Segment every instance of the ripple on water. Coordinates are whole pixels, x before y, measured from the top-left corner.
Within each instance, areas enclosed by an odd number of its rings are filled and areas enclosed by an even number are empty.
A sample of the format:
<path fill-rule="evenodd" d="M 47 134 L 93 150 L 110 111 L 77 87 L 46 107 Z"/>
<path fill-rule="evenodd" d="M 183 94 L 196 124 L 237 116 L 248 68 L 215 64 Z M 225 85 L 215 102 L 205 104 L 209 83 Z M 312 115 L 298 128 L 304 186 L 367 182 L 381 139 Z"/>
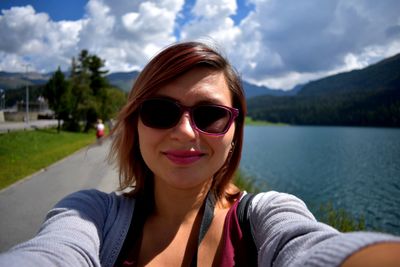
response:
<path fill-rule="evenodd" d="M 335 207 L 343 208 L 355 217 L 365 216 L 367 227 L 393 233 L 400 234 L 400 140 L 400 129 L 353 128 L 339 127 L 246 127 L 241 168 L 258 180 L 266 183 L 269 189 L 291 193 L 301 198 L 310 206 L 317 206 L 331 202 Z"/>

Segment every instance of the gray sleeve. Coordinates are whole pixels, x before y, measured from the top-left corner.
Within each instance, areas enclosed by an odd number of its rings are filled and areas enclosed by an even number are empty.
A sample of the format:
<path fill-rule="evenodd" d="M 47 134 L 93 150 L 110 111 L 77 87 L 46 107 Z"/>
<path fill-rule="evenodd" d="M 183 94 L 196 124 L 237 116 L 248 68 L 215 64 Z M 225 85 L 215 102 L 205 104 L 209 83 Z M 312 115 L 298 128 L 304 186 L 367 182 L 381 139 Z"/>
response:
<path fill-rule="evenodd" d="M 32 239 L 18 245 L 6 252 L 0 255 L 0 266 L 100 266 L 99 252 L 104 221 L 107 212 L 108 200 L 107 194 L 92 190 L 87 190 L 74 193 L 60 201 L 48 214 L 41 228 L 36 236 Z"/>
<path fill-rule="evenodd" d="M 400 242 L 400 238 L 386 234 L 362 232 L 346 233 L 341 233 L 329 226 L 325 224 L 317 222 L 304 203 L 300 200 L 292 195 L 270 191 L 269 192 L 256 195 L 253 200 L 250 207 L 250 221 L 252 229 L 252 233 L 258 250 L 258 266 L 339 266 L 348 256 L 364 247 L 375 243 L 389 241 L 395 241 Z"/>

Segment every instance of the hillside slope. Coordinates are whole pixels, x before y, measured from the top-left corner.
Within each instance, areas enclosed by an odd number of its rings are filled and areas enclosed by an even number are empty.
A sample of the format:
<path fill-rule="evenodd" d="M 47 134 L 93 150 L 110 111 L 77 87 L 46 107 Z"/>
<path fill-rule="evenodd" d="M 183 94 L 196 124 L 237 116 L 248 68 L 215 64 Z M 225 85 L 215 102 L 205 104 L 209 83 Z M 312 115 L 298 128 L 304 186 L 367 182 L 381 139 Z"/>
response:
<path fill-rule="evenodd" d="M 255 119 L 302 125 L 339 125 L 400 127 L 400 54 L 363 69 L 335 75 L 305 84 L 296 96 L 261 96 L 252 98 L 248 102 L 248 115 Z"/>

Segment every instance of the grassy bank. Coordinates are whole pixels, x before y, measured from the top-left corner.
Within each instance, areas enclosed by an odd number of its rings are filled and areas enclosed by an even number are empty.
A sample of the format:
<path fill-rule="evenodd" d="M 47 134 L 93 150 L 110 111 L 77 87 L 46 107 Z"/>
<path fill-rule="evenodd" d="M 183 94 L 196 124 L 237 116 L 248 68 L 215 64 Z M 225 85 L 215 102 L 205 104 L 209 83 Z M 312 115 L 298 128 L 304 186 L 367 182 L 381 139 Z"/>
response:
<path fill-rule="evenodd" d="M 266 190 L 263 185 L 263 187 L 262 189 L 258 186 L 256 185 L 255 180 L 254 178 L 250 176 L 245 174 L 244 172 L 239 169 L 240 170 L 237 170 L 234 176 L 233 182 L 237 187 L 241 189 L 241 191 L 246 191 L 250 193 L 259 193 L 261 190 Z"/>
<path fill-rule="evenodd" d="M 357 219 L 350 215 L 347 211 L 342 208 L 335 208 L 331 202 L 320 205 L 319 212 L 318 210 L 317 214 L 321 215 L 317 217 L 319 220 L 324 222 L 343 232 L 357 231 L 366 230 L 365 222 L 365 218 L 363 216 Z"/>
<path fill-rule="evenodd" d="M 60 132 L 59 135 L 55 129 L 47 129 L 45 130 L 25 131 L 13 132 L 0 135 L 0 189 L 4 188 L 19 180 L 40 170 L 55 162 L 88 145 L 95 142 L 95 137 L 94 132 L 84 133 Z"/>
<path fill-rule="evenodd" d="M 256 120 L 255 120 L 250 117 L 246 117 L 245 119 L 245 123 L 246 125 L 259 126 L 285 126 L 289 124 L 279 123 L 274 123 L 266 121 Z"/>

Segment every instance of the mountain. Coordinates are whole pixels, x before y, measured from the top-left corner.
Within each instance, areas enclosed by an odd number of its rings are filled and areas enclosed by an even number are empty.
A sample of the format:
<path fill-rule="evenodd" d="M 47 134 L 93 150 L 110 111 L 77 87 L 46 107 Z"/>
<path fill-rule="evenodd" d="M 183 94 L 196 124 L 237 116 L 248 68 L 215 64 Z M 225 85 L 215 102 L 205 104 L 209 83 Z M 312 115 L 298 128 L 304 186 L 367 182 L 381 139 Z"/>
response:
<path fill-rule="evenodd" d="M 400 54 L 396 55 L 360 70 L 355 70 L 348 72 L 338 74 L 320 79 L 319 80 L 310 82 L 304 86 L 299 94 L 305 96 L 312 96 L 333 94 L 375 90 L 384 90 L 396 87 L 400 88 Z"/>
<path fill-rule="evenodd" d="M 245 93 L 246 98 L 248 99 L 254 97 L 263 95 L 276 96 L 284 96 L 295 95 L 297 92 L 297 90 L 290 90 L 286 91 L 279 89 L 271 89 L 267 87 L 263 86 L 259 86 L 243 81 L 243 86 Z"/>
<path fill-rule="evenodd" d="M 27 86 L 40 85 L 46 84 L 53 74 L 52 72 L 43 74 L 34 72 L 24 73 L 16 73 L 0 71 L 0 88 L 5 90 L 16 89 Z M 111 84 L 125 91 L 129 91 L 131 89 L 133 81 L 135 80 L 139 72 L 134 71 L 132 72 L 128 72 L 112 73 L 106 76 L 110 83 Z M 66 72 L 65 75 L 67 77 L 70 75 Z"/>
<path fill-rule="evenodd" d="M 6 72 L 0 71 L 0 88 L 5 90 L 14 89 L 20 88 L 25 86 L 29 86 L 45 84 L 51 76 L 53 74 L 51 73 L 42 74 L 34 72 L 22 73 L 16 73 Z"/>
<path fill-rule="evenodd" d="M 122 72 L 112 73 L 106 76 L 109 82 L 113 85 L 127 92 L 127 91 L 131 90 L 133 83 L 139 74 L 138 70 L 131 72 Z M 250 98 L 255 96 L 266 95 L 282 96 L 285 95 L 292 95 L 294 91 L 289 91 L 270 89 L 266 87 L 254 85 L 243 80 L 243 85 L 245 92 L 246 98 Z"/>
<path fill-rule="evenodd" d="M 133 71 L 131 72 L 120 72 L 112 73 L 106 76 L 110 84 L 121 89 L 126 92 L 130 91 L 132 88 L 134 82 L 139 74 L 139 72 L 137 71 Z"/>
<path fill-rule="evenodd" d="M 301 125 L 339 125 L 400 127 L 400 53 L 363 69 L 337 74 L 307 83 L 299 91 L 295 96 L 259 96 L 248 100 L 248 115 L 255 119 Z"/>
<path fill-rule="evenodd" d="M 286 91 L 278 89 L 271 89 L 267 87 L 262 86 L 258 86 L 245 81 L 243 81 L 243 85 L 246 97 L 247 98 L 263 95 L 283 96 L 288 95 L 292 95 L 296 94 L 298 90 L 292 90 Z M 107 76 L 107 78 L 111 84 L 125 91 L 131 90 L 134 81 L 140 73 L 137 70 L 132 72 L 121 72 L 113 73 Z"/>
<path fill-rule="evenodd" d="M 0 72 L 0 88 L 8 90 L 11 89 L 15 89 L 27 86 L 38 85 L 42 85 L 46 83 L 53 73 L 39 74 L 41 73 L 20 73 Z M 130 91 L 132 87 L 134 82 L 139 74 L 139 71 L 133 71 L 131 72 L 117 72 L 106 75 L 106 77 L 110 84 L 126 92 Z M 262 86 L 257 86 L 243 80 L 243 85 L 245 92 L 246 98 L 249 98 L 262 95 L 270 95 L 277 96 L 292 95 L 298 92 L 295 90 L 286 91 L 277 89 L 272 89 Z M 68 77 L 67 73 L 65 77 Z"/>
<path fill-rule="evenodd" d="M 131 90 L 133 83 L 139 74 L 136 70 L 132 72 L 123 72 L 113 73 L 107 76 L 107 78 L 111 84 L 125 91 Z M 243 85 L 245 92 L 246 98 L 263 95 L 277 95 L 275 96 L 291 95 L 287 91 L 271 89 L 267 88 L 268 87 L 254 85 L 243 80 Z"/>

